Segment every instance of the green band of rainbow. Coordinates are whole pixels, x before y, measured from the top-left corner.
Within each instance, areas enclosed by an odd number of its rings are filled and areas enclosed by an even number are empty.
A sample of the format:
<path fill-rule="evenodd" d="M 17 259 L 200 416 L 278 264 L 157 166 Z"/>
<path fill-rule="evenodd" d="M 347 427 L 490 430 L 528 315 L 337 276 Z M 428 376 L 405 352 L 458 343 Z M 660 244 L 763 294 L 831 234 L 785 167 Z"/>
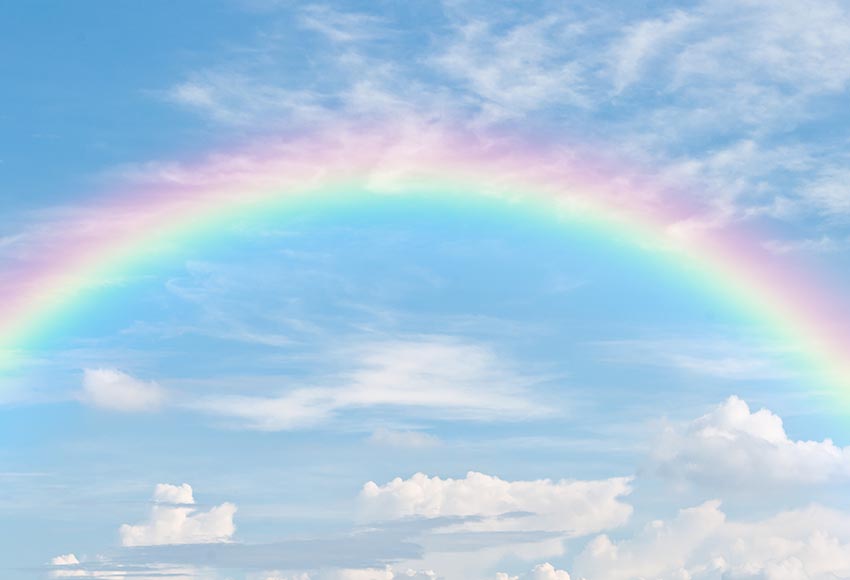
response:
<path fill-rule="evenodd" d="M 767 322 L 781 340 L 802 351 L 824 383 L 845 392 L 850 388 L 850 319 L 847 302 L 820 277 L 812 275 L 804 265 L 764 250 L 759 231 L 717 223 L 710 212 L 632 172 L 591 164 L 553 146 L 534 146 L 508 139 L 476 136 L 420 127 L 411 132 L 381 128 L 343 135 L 318 134 L 264 146 L 264 150 L 216 156 L 192 168 L 155 168 L 158 184 L 86 204 L 61 218 L 35 225 L 24 249 L 4 266 L 5 281 L 0 309 L 0 348 L 3 368 L 14 368 L 20 350 L 50 332 L 51 324 L 74 306 L 93 286 L 170 245 L 202 241 L 233 219 L 305 203 L 330 203 L 343 198 L 352 203 L 360 196 L 417 194 L 439 196 L 472 194 L 532 206 L 545 215 L 555 215 L 567 225 L 578 223 L 669 257 L 671 267 L 751 312 L 754 320 Z"/>

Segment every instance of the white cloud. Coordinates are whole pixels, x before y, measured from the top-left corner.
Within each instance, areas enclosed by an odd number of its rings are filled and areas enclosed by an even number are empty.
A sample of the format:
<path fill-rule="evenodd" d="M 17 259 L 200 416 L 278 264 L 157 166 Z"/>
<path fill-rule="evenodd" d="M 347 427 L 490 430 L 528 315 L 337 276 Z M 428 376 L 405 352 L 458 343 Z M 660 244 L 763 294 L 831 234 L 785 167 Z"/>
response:
<path fill-rule="evenodd" d="M 220 396 L 207 398 L 194 406 L 200 410 L 242 420 L 248 427 L 263 430 L 282 430 L 306 427 L 329 420 L 344 409 L 383 407 L 413 409 L 443 418 L 474 420 L 511 419 L 515 420 L 547 414 L 552 411 L 531 401 L 529 387 L 536 382 L 534 378 L 521 375 L 487 346 L 447 337 L 426 337 L 413 340 L 400 340 L 372 343 L 355 348 L 350 355 L 354 360 L 355 369 L 328 380 L 338 382 L 341 386 L 318 386 L 310 388 L 297 388 L 277 397 Z"/>
<path fill-rule="evenodd" d="M 549 563 L 545 563 L 535 566 L 532 570 L 530 576 L 530 580 L 570 580 L 570 576 L 566 571 L 557 569 Z"/>
<path fill-rule="evenodd" d="M 763 246 L 772 253 L 779 254 L 790 254 L 794 253 L 811 254 L 825 254 L 850 250 L 850 238 L 846 237 L 839 238 L 823 235 L 817 238 L 810 238 L 790 240 L 788 239 L 775 239 L 764 242 Z"/>
<path fill-rule="evenodd" d="M 781 418 L 765 408 L 752 413 L 746 402 L 733 395 L 712 411 L 688 424 L 684 429 L 667 428 L 657 448 L 654 460 L 662 474 L 705 483 L 724 483 L 730 485 L 752 484 L 760 488 L 767 483 L 813 484 L 848 480 L 850 476 L 850 448 L 840 448 L 828 439 L 821 441 L 800 441 L 790 439 L 786 433 Z"/>
<path fill-rule="evenodd" d="M 313 124 L 367 115 L 396 121 L 400 110 L 455 124 L 521 118 L 536 112 L 569 134 L 593 132 L 607 142 L 605 146 L 650 161 L 654 171 L 667 164 L 678 170 L 691 161 L 703 167 L 696 183 L 738 217 L 758 212 L 788 212 L 793 198 L 810 196 L 823 213 L 848 212 L 839 181 L 800 188 L 787 175 L 796 171 L 793 164 L 764 163 L 764 157 L 784 156 L 789 129 L 826 114 L 811 106 L 815 99 L 842 94 L 850 82 L 850 11 L 840 0 L 803 3 L 796 0 L 705 0 L 677 8 L 651 7 L 632 17 L 632 11 L 557 9 L 530 14 L 500 3 L 476 11 L 471 3 L 445 5 L 446 27 L 435 27 L 430 42 L 398 50 L 402 36 L 384 35 L 381 43 L 369 43 L 384 29 L 392 29 L 393 15 L 343 12 L 322 4 L 289 8 L 299 26 L 318 32 L 333 43 L 331 50 L 312 52 L 310 66 L 301 67 L 318 73 L 294 79 L 280 73 L 293 63 L 281 57 L 280 31 L 273 27 L 240 52 L 251 56 L 197 73 L 168 90 L 166 99 L 203 113 L 220 122 L 267 129 L 270 125 L 303 121 Z M 716 172 L 710 167 L 716 148 L 742 153 L 734 168 Z M 794 148 L 803 156 L 821 157 L 822 143 L 803 134 Z M 741 150 L 740 144 L 752 144 L 759 156 Z M 568 106 L 574 113 L 567 120 L 561 111 Z M 422 63 L 433 65 L 424 75 Z"/>
<path fill-rule="evenodd" d="M 200 512 L 193 506 L 195 502 L 191 486 L 185 483 L 179 486 L 167 484 L 157 484 L 154 494 L 154 504 L 151 509 L 148 521 L 137 525 L 123 524 L 120 529 L 122 546 L 139 546 L 173 544 L 226 542 L 230 539 L 235 530 L 233 519 L 237 507 L 230 503 L 224 503 L 205 512 Z"/>
<path fill-rule="evenodd" d="M 638 79 L 648 61 L 664 48 L 666 44 L 681 36 L 693 22 L 693 17 L 677 9 L 665 18 L 645 20 L 626 28 L 622 39 L 616 43 L 612 52 L 614 73 L 614 90 L 619 93 Z"/>
<path fill-rule="evenodd" d="M 817 210 L 829 216 L 844 215 L 850 215 L 850 169 L 843 165 L 839 167 L 829 167 L 821 170 L 818 175 L 802 187 L 802 196 L 805 201 Z"/>
<path fill-rule="evenodd" d="M 698 7 L 704 26 L 699 33 L 701 37 L 692 39 L 676 59 L 677 73 L 682 84 L 690 78 L 709 78 L 730 82 L 752 78 L 760 82 L 789 83 L 788 89 L 795 92 L 821 92 L 842 89 L 850 78 L 850 64 L 835 56 L 850 54 L 850 29 L 846 4 L 828 0 L 812 5 L 791 0 L 773 2 L 766 0 L 753 0 L 743 3 L 732 0 L 708 0 Z"/>
<path fill-rule="evenodd" d="M 50 560 L 50 565 L 55 568 L 50 572 L 51 577 L 57 578 L 80 577 L 87 577 L 91 575 L 85 570 L 80 568 L 80 562 L 75 554 L 71 553 L 54 557 Z"/>
<path fill-rule="evenodd" d="M 556 569 L 551 563 L 544 563 L 536 566 L 527 574 L 520 576 L 512 576 L 506 573 L 500 572 L 496 574 L 496 580 L 570 580 L 570 575 L 564 570 Z"/>
<path fill-rule="evenodd" d="M 813 173 L 844 146 L 821 139 L 821 132 L 787 138 L 798 126 L 830 115 L 830 107 L 821 108 L 820 102 L 846 93 L 850 84 L 850 14 L 846 2 L 827 0 L 813 4 L 793 0 L 705 0 L 687 7 L 678 8 L 625 25 L 610 49 L 613 89 L 620 102 L 634 109 L 625 122 L 608 124 L 606 135 L 665 173 L 691 172 L 695 178 L 690 185 L 707 190 L 710 201 L 729 217 L 745 218 L 764 214 L 783 219 L 798 219 L 799 204 L 814 208 L 827 217 L 850 212 L 840 168 L 834 180 L 827 174 L 812 180 Z M 593 103 L 602 110 L 609 110 L 609 103 L 598 100 Z"/>
<path fill-rule="evenodd" d="M 584 105 L 586 99 L 582 94 L 582 78 L 580 65 L 570 59 L 565 49 L 581 30 L 564 19 L 551 15 L 534 21 L 513 25 L 504 30 L 494 30 L 495 24 L 478 19 L 463 23 L 457 29 L 457 34 L 432 61 L 435 66 L 449 75 L 464 82 L 472 94 L 478 97 L 486 117 L 495 118 L 515 117 L 553 103 L 560 104 Z"/>
<path fill-rule="evenodd" d="M 464 523 L 463 528 L 468 530 L 535 531 L 557 531 L 574 537 L 621 525 L 627 521 L 632 511 L 631 507 L 620 500 L 631 492 L 630 478 L 616 478 L 594 481 L 549 480 L 517 481 L 506 481 L 497 477 L 471 471 L 463 479 L 431 477 L 419 472 L 408 479 L 397 478 L 383 485 L 370 482 L 364 485 L 359 498 L 363 515 L 370 519 L 399 518 L 413 516 L 435 517 L 444 516 L 484 516 L 484 521 Z"/>
<path fill-rule="evenodd" d="M 803 580 L 823 580 L 845 577 L 850 573 L 850 528 L 846 514 L 818 507 L 786 512 L 765 520 L 753 522 L 729 522 L 718 501 L 710 501 L 696 507 L 683 510 L 671 522 L 653 521 L 635 536 L 618 542 L 603 534 L 593 539 L 573 562 L 574 577 L 591 579 L 622 580 L 649 578 L 660 580 L 714 580 L 718 579 Z"/>
<path fill-rule="evenodd" d="M 615 47 L 615 88 L 640 83 L 675 99 L 669 106 L 648 101 L 644 118 L 653 122 L 669 122 L 674 130 L 688 127 L 711 131 L 736 132 L 742 126 L 756 126 L 763 133 L 778 125 L 786 126 L 806 116 L 806 104 L 811 97 L 843 91 L 850 80 L 850 66 L 846 57 L 850 54 L 850 29 L 846 4 L 828 0 L 813 5 L 791 0 L 776 1 L 752 0 L 743 3 L 732 0 L 706 0 L 687 10 L 677 9 L 660 18 L 649 18 L 627 26 Z M 657 56 L 658 67 L 641 77 L 642 65 L 649 56 Z M 711 129 L 711 123 L 730 122 Z M 675 138 L 686 138 L 688 134 L 680 133 Z"/>
<path fill-rule="evenodd" d="M 378 26 L 382 21 L 377 17 L 372 15 L 347 12 L 343 12 L 324 5 L 309 5 L 302 10 L 300 21 L 303 27 L 320 33 L 333 42 L 342 43 L 368 40 L 378 35 Z"/>
<path fill-rule="evenodd" d="M 166 393 L 157 383 L 140 380 L 118 370 L 101 368 L 102 369 L 85 369 L 82 383 L 83 389 L 80 395 L 81 400 L 91 405 L 105 409 L 127 412 L 148 411 L 154 410 L 160 407 L 166 398 Z"/>
<path fill-rule="evenodd" d="M 303 89 L 288 89 L 267 80 L 263 80 L 238 70 L 215 70 L 195 73 L 190 78 L 171 87 L 163 95 L 166 100 L 207 116 L 219 123 L 239 126 L 267 122 L 272 118 L 276 123 L 282 120 L 297 121 L 318 120 L 327 112 L 320 104 L 318 95 Z"/>

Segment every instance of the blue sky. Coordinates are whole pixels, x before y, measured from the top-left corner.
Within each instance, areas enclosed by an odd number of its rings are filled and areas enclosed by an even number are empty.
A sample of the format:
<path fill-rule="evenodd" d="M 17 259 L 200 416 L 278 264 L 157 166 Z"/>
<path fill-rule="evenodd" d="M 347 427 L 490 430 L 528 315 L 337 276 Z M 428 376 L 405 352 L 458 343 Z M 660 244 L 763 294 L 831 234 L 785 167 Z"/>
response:
<path fill-rule="evenodd" d="M 162 578 L 218 580 L 394 580 L 829 579 L 850 577 L 850 439 L 845 410 L 765 323 L 670 264 L 605 232 L 562 224 L 509 204 L 460 202 L 419 196 L 362 199 L 356 207 L 321 205 L 233 221 L 214 238 L 187 243 L 88 295 L 0 381 L 0 567 L 8 578 Z M 640 170 L 710 208 L 716 221 L 763 232 L 763 247 L 820 271 L 839 296 L 850 290 L 850 200 L 846 103 L 850 81 L 850 12 L 842 2 L 728 1 L 635 3 L 422 1 L 302 3 L 279 0 L 87 2 L 24 1 L 4 8 L 0 24 L 0 204 L 0 270 L 26 254 L 30 238 L 98 196 L 109 196 L 211 155 L 284 134 L 341 128 L 350 120 L 390 124 L 413 119 L 449 128 L 543 138 L 579 155 L 593 153 Z"/>

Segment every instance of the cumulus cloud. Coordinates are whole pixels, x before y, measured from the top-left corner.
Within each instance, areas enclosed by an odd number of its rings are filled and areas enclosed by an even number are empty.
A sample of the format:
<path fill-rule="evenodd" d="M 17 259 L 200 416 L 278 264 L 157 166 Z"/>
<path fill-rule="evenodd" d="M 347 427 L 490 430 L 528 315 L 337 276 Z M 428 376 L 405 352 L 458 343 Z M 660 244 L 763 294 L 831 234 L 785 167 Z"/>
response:
<path fill-rule="evenodd" d="M 80 562 L 74 553 L 70 553 L 54 557 L 50 560 L 50 564 L 53 568 L 50 574 L 52 578 L 84 577 L 89 576 L 88 572 L 80 568 Z"/>
<path fill-rule="evenodd" d="M 850 527 L 846 514 L 815 506 L 802 510 L 785 512 L 764 520 L 753 522 L 730 522 L 720 508 L 720 501 L 712 500 L 701 505 L 683 510 L 672 521 L 653 521 L 633 537 L 617 542 L 604 535 L 594 538 L 576 558 L 573 564 L 574 577 L 611 580 L 631 580 L 637 578 L 653 578 L 659 580 L 714 580 L 719 578 L 741 580 L 824 580 L 847 576 L 850 572 Z"/>
<path fill-rule="evenodd" d="M 630 478 L 617 478 L 595 481 L 550 480 L 508 481 L 484 473 L 470 472 L 462 479 L 431 477 L 420 472 L 407 479 L 396 478 L 382 486 L 370 481 L 364 485 L 359 498 L 364 516 L 371 519 L 386 519 L 420 516 L 431 518 L 446 516 L 483 516 L 484 520 L 463 524 L 464 530 L 515 531 L 529 530 L 561 532 L 565 535 L 578 536 L 622 525 L 630 516 L 633 508 L 620 500 L 631 492 Z"/>
<path fill-rule="evenodd" d="M 128 412 L 150 411 L 159 408 L 167 397 L 165 392 L 156 382 L 140 380 L 120 371 L 113 369 L 101 368 L 99 369 L 85 369 L 82 383 L 83 389 L 80 395 L 81 400 L 90 405 L 109 410 Z"/>
<path fill-rule="evenodd" d="M 570 576 L 565 570 L 556 569 L 551 563 L 545 563 L 535 566 L 530 573 L 520 576 L 511 576 L 506 573 L 501 572 L 496 574 L 496 580 L 521 580 L 570 580 Z"/>
<path fill-rule="evenodd" d="M 154 494 L 154 502 L 147 522 L 135 525 L 123 524 L 120 529 L 122 546 L 149 546 L 173 544 L 189 544 L 223 542 L 229 541 L 235 530 L 233 519 L 237 507 L 230 503 L 224 503 L 205 512 L 200 512 L 194 506 L 195 502 L 191 486 L 185 483 L 179 486 L 167 484 L 157 484 Z"/>
<path fill-rule="evenodd" d="M 784 428 L 782 419 L 767 409 L 752 412 L 746 402 L 734 395 L 713 410 L 691 422 L 682 429 L 668 428 L 663 434 L 654 459 L 661 474 L 706 483 L 724 483 L 732 485 L 747 483 L 761 485 L 765 483 L 810 484 L 844 481 L 850 477 L 850 448 L 837 446 L 829 438 L 822 441 L 800 441 L 789 438 Z"/>

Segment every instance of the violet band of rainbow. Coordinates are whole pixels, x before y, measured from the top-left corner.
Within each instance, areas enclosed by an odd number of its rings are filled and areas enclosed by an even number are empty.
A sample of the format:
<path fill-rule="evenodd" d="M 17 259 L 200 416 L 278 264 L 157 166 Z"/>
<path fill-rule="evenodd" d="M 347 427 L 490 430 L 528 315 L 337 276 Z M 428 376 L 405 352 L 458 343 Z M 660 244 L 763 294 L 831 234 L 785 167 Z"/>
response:
<path fill-rule="evenodd" d="M 127 191 L 87 201 L 60 216 L 35 225 L 22 249 L 2 267 L 3 287 L 0 293 L 0 369 L 13 368 L 24 344 L 50 332 L 51 322 L 74 308 L 88 290 L 167 246 L 202 242 L 231 220 L 295 203 L 327 203 L 340 198 L 349 203 L 371 196 L 421 195 L 487 198 L 534 208 L 518 213 L 518 219 L 534 219 L 534 211 L 560 219 L 566 228 L 578 223 L 666 257 L 672 276 L 690 276 L 719 297 L 738 305 L 803 355 L 823 385 L 850 393 L 850 302 L 835 289 L 825 273 L 815 273 L 805 262 L 764 249 L 765 233 L 744 222 L 720 224 L 710 205 L 637 173 L 573 154 L 569 148 L 548 144 L 529 144 L 519 139 L 418 126 L 401 129 L 383 127 L 339 134 L 327 131 L 249 147 L 235 153 L 219 154 L 193 166 L 152 166 L 145 171 L 157 176 L 156 183 L 135 185 Z"/>

